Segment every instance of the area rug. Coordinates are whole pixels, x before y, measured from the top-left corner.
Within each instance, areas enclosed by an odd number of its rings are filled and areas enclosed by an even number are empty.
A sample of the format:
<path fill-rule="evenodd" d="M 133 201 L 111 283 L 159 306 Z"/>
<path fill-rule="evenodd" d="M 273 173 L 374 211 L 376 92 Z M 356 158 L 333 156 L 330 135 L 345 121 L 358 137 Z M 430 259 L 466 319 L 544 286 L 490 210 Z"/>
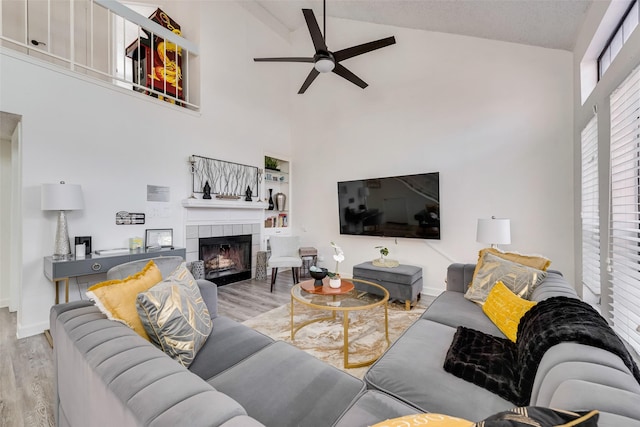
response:
<path fill-rule="evenodd" d="M 305 326 L 296 333 L 295 340 L 291 341 L 290 304 L 286 304 L 242 323 L 274 339 L 288 342 L 314 356 L 358 378 L 363 377 L 368 367 L 345 369 L 343 365 L 344 361 L 343 346 L 343 320 L 342 313 L 337 314 L 336 320 L 325 320 Z M 384 338 L 384 311 L 382 307 L 369 310 L 349 312 L 349 362 L 353 363 L 374 358 L 386 349 L 387 344 Z M 389 337 L 391 344 L 413 323 L 418 319 L 434 298 L 425 295 L 412 310 L 406 312 L 404 303 L 393 302 L 389 304 L 388 312 L 389 324 Z M 307 320 L 329 316 L 330 312 L 317 310 L 295 303 L 294 308 L 294 321 L 297 326 Z"/>

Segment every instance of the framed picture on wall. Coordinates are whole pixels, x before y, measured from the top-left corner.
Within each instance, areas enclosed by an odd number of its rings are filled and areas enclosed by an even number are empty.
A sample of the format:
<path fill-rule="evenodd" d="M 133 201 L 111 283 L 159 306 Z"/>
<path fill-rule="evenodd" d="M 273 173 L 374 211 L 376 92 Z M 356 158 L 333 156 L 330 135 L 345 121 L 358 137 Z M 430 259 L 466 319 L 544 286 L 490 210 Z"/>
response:
<path fill-rule="evenodd" d="M 154 248 L 162 248 L 173 247 L 173 229 L 146 229 L 145 238 L 145 249 Z"/>

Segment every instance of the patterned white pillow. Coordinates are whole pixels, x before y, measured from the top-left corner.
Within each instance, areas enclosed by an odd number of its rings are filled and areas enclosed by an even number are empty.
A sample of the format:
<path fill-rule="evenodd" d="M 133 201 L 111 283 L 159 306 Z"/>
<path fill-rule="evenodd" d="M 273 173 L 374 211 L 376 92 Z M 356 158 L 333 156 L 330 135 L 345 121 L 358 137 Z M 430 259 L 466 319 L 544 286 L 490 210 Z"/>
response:
<path fill-rule="evenodd" d="M 186 267 L 186 263 L 182 263 L 173 273 L 161 282 L 144 292 L 138 294 L 136 301 L 137 310 L 143 325 L 152 342 L 170 356 L 186 367 L 190 366 L 197 353 L 207 339 L 213 328 L 211 317 L 194 278 Z"/>
<path fill-rule="evenodd" d="M 480 304 L 484 304 L 491 290 L 496 283 L 500 281 L 515 294 L 521 298 L 528 299 L 533 289 L 541 283 L 548 274 L 544 271 L 540 270 L 500 258 L 487 252 L 482 255 L 482 262 L 474 273 L 474 277 L 471 285 L 464 296 L 468 299 Z"/>

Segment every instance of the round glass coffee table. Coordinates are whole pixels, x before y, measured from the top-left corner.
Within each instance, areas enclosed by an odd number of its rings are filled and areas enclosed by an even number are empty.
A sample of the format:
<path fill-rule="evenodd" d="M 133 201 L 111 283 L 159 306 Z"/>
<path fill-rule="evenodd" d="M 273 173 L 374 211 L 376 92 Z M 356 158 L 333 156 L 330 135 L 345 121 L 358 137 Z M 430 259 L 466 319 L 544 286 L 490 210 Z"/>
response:
<path fill-rule="evenodd" d="M 385 288 L 375 283 L 358 279 L 342 279 L 342 286 L 338 289 L 328 288 L 328 278 L 324 278 L 322 287 L 313 287 L 314 280 L 305 281 L 295 285 L 291 290 L 291 304 L 290 308 L 291 322 L 291 336 L 292 342 L 297 332 L 304 327 L 313 323 L 337 319 L 337 313 L 342 311 L 343 337 L 344 368 L 357 368 L 370 365 L 377 360 L 390 344 L 388 329 L 388 307 L 389 293 Z M 376 357 L 368 360 L 349 363 L 349 312 L 363 310 L 370 310 L 383 306 L 384 314 L 384 325 L 386 345 Z M 330 315 L 305 321 L 295 326 L 294 322 L 294 302 L 310 308 L 330 312 Z"/>

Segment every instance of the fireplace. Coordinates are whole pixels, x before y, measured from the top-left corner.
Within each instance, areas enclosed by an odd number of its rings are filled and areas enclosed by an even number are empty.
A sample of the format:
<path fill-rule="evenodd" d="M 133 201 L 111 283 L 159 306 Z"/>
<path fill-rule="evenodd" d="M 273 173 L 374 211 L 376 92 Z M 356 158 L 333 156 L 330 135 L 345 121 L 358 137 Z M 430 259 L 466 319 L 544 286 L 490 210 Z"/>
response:
<path fill-rule="evenodd" d="M 199 238 L 199 259 L 204 260 L 205 274 L 205 279 L 210 281 L 219 286 L 251 278 L 251 268 L 252 234 L 247 235 L 243 235 L 216 237 Z"/>

